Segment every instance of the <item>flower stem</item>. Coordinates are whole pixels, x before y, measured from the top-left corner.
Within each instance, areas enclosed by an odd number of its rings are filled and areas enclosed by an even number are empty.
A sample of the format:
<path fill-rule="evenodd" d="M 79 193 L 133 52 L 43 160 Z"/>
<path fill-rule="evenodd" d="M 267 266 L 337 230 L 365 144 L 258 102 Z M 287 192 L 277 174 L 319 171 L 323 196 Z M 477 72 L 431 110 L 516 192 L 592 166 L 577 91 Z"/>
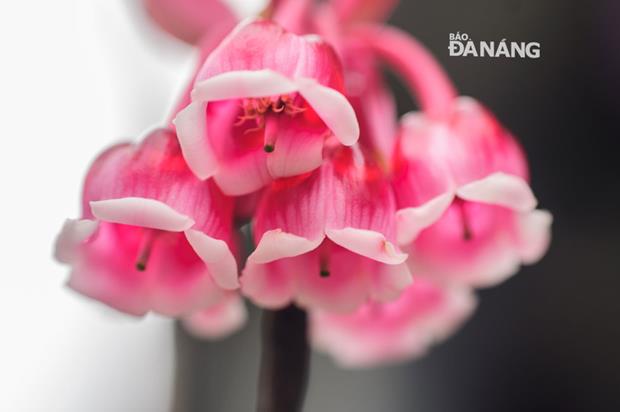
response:
<path fill-rule="evenodd" d="M 284 309 L 276 311 L 264 311 L 262 325 L 262 355 L 259 375 L 257 412 L 298 412 L 302 410 L 307 384 L 309 372 L 309 348 L 306 334 L 307 326 L 307 314 L 302 310 L 292 305 Z"/>

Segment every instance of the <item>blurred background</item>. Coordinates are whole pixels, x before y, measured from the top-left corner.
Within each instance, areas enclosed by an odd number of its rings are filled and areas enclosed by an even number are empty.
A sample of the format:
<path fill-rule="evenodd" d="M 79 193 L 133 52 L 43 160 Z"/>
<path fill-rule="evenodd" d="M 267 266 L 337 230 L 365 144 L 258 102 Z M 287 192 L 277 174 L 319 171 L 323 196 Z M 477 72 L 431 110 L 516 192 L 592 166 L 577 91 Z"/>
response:
<path fill-rule="evenodd" d="M 343 371 L 322 355 L 314 355 L 306 412 L 341 411 L 372 412 L 620 411 L 620 103 L 620 3 L 615 0 L 580 1 L 552 0 L 404 0 L 391 21 L 414 34 L 434 52 L 463 93 L 483 101 L 522 142 L 530 158 L 533 184 L 542 206 L 555 214 L 553 246 L 544 260 L 498 287 L 480 292 L 480 309 L 456 336 L 435 348 L 426 358 L 405 364 L 372 370 Z M 91 160 L 105 146 L 124 138 L 135 138 L 162 121 L 193 67 L 194 51 L 155 31 L 137 6 L 137 0 L 37 0 L 28 2 L 3 2 L 0 6 L 0 39 L 3 61 L 0 67 L 0 99 L 4 136 L 0 152 L 2 283 L 0 292 L 0 410 L 14 412 L 163 412 L 169 410 L 174 379 L 175 345 L 183 360 L 191 359 L 183 386 L 184 399 L 198 411 L 253 411 L 259 351 L 259 314 L 253 310 L 248 328 L 221 343 L 201 343 L 176 330 L 171 322 L 153 316 L 137 322 L 101 308 L 63 288 L 67 270 L 51 261 L 51 243 L 64 218 L 77 216 L 82 175 Z M 458 31 L 478 40 L 540 41 L 542 58 L 535 60 L 448 57 L 448 35 Z M 250 15 L 261 8 L 261 1 L 234 1 L 240 15 Z M 402 92 L 397 97 L 402 113 L 416 107 Z"/>

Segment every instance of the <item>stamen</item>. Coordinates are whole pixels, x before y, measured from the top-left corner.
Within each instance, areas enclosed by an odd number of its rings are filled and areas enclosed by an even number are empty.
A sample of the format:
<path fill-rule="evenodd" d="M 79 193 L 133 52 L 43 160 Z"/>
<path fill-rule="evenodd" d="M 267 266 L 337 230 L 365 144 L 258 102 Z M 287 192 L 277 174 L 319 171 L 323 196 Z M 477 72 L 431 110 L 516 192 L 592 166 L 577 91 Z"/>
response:
<path fill-rule="evenodd" d="M 320 262 L 320 275 L 322 278 L 326 278 L 330 276 L 330 271 L 328 267 L 328 263 L 327 258 L 323 257 L 321 257 Z"/>
<path fill-rule="evenodd" d="M 275 145 L 277 137 L 278 129 L 278 121 L 276 117 L 267 115 L 265 120 L 264 143 L 264 151 L 268 153 L 272 153 L 275 149 Z"/>
<path fill-rule="evenodd" d="M 465 205 L 464 201 L 458 201 L 458 205 L 461 217 L 463 229 L 463 238 L 465 241 L 469 241 L 473 239 L 473 233 L 471 228 L 470 223 L 469 217 L 465 209 Z"/>
<path fill-rule="evenodd" d="M 138 255 L 136 261 L 136 270 L 141 272 L 146 270 L 148 261 L 153 247 L 154 242 L 158 234 L 158 231 L 149 229 L 146 229 L 146 233 L 144 233 L 138 250 Z"/>

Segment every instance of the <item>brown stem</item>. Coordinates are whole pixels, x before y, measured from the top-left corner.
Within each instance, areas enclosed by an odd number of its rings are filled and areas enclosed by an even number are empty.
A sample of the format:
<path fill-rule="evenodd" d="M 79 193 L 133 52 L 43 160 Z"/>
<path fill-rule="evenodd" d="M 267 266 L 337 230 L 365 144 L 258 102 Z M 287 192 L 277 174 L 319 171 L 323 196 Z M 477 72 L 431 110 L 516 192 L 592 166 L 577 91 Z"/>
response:
<path fill-rule="evenodd" d="M 262 325 L 262 353 L 259 377 L 257 412 L 300 412 L 303 407 L 309 372 L 309 348 L 306 334 L 307 326 L 307 314 L 302 310 L 292 305 L 284 309 L 276 311 L 264 311 Z"/>

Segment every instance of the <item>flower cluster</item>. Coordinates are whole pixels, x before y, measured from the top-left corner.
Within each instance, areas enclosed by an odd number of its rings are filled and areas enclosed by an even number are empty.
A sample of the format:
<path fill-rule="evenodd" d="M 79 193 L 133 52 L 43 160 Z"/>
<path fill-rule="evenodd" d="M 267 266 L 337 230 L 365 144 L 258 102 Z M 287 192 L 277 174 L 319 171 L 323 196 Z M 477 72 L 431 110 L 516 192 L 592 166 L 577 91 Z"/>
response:
<path fill-rule="evenodd" d="M 151 312 L 182 319 L 190 331 L 206 338 L 223 337 L 243 325 L 246 316 L 242 295 L 262 308 L 276 309 L 295 304 L 309 312 L 311 342 L 346 366 L 366 366 L 420 355 L 435 341 L 453 332 L 475 308 L 474 287 L 495 285 L 544 255 L 550 240 L 551 214 L 540 209 L 530 188 L 526 157 L 516 140 L 480 102 L 459 95 L 433 56 L 410 35 L 381 23 L 396 3 L 384 0 L 274 1 L 262 17 L 237 23 L 232 12 L 217 0 L 144 0 L 147 11 L 163 29 L 201 50 L 200 66 L 165 128 L 155 129 L 139 143 L 117 144 L 94 161 L 84 183 L 81 218 L 66 222 L 56 242 L 56 259 L 71 266 L 70 288 L 136 317 Z M 392 94 L 384 82 L 380 69 L 386 65 L 400 75 L 421 109 L 398 118 Z M 251 233 L 254 250 L 244 251 L 243 233 Z"/>

